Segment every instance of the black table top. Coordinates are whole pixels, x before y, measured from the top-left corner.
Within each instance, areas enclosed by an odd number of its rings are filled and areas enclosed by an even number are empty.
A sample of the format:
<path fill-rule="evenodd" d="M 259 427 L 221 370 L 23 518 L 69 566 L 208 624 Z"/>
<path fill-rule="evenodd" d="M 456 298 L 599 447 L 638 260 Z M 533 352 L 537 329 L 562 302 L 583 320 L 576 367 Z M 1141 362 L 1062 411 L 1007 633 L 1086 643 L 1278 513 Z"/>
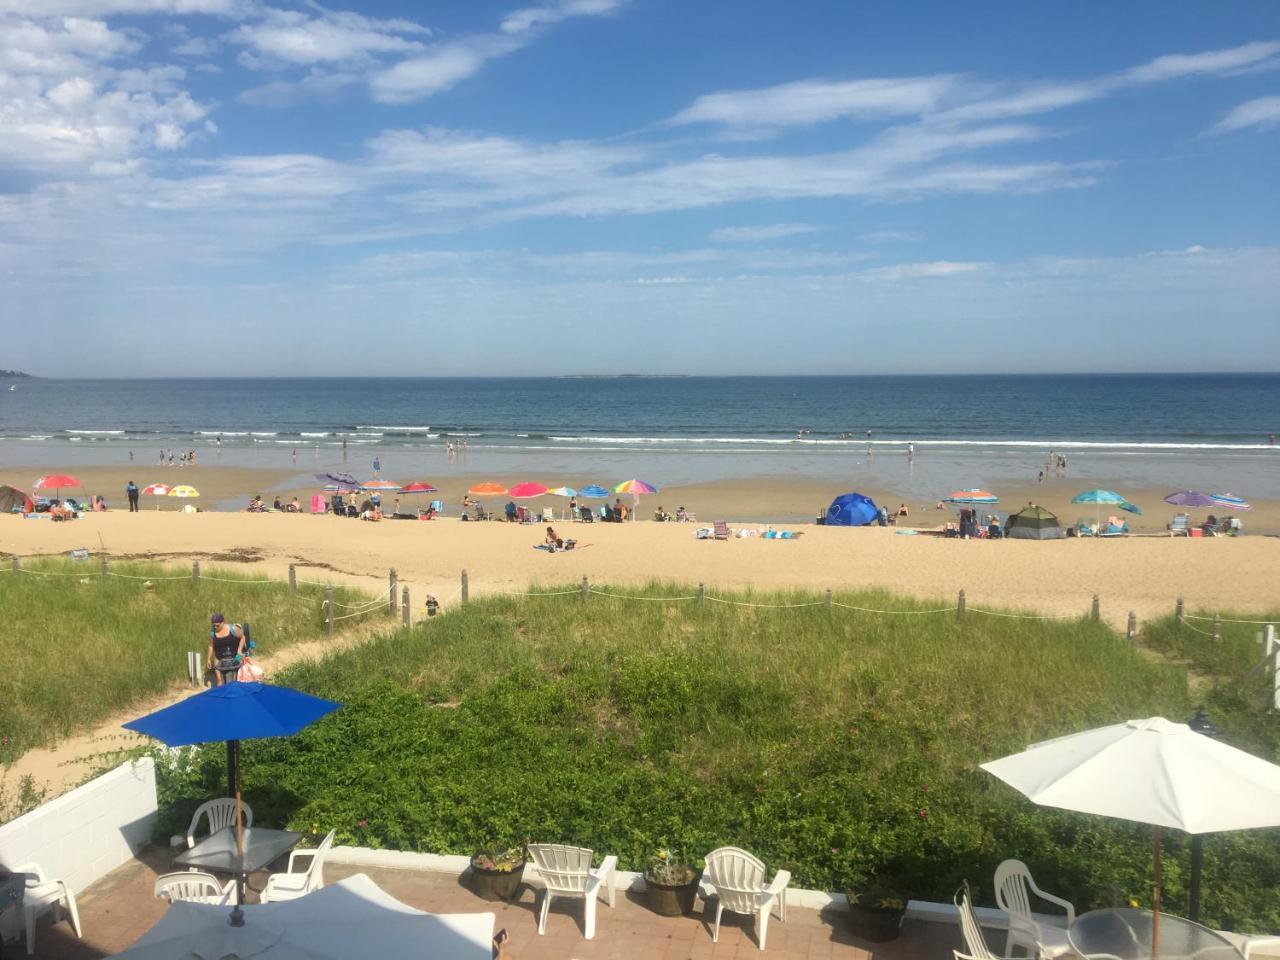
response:
<path fill-rule="evenodd" d="M 212 834 L 175 858 L 175 864 L 201 869 L 216 873 L 247 874 L 261 869 L 292 849 L 303 837 L 302 833 L 259 827 L 248 827 L 243 829 L 243 854 L 238 853 L 235 827 L 227 827 Z"/>

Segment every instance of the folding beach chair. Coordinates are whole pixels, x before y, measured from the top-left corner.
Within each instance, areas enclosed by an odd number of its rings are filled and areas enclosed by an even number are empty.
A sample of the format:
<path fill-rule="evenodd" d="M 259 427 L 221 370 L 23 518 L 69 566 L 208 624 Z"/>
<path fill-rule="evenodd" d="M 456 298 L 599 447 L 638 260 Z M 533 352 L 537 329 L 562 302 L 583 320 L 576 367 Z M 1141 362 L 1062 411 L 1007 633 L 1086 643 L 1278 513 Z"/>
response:
<path fill-rule="evenodd" d="M 720 520 L 714 522 L 714 539 L 719 540 L 730 540 L 732 533 L 726 521 Z"/>

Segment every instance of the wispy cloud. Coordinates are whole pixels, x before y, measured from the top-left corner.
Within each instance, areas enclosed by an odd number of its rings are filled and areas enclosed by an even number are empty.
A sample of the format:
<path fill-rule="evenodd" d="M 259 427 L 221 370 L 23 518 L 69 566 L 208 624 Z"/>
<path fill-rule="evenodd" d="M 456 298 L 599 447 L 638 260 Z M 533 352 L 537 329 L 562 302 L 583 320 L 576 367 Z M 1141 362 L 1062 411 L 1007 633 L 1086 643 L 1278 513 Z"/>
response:
<path fill-rule="evenodd" d="M 709 236 L 713 242 L 746 243 L 766 241 L 813 233 L 827 229 L 823 226 L 809 223 L 780 223 L 768 225 L 729 227 L 723 227 L 712 231 Z"/>
<path fill-rule="evenodd" d="M 1280 125 L 1280 96 L 1268 96 L 1250 100 L 1235 107 L 1208 132 L 1225 133 L 1238 131 L 1250 128 L 1267 129 Z"/>
<path fill-rule="evenodd" d="M 352 63 L 370 60 L 375 55 L 393 53 L 401 54 L 424 49 L 422 39 L 431 33 L 425 26 L 403 19 L 373 19 L 354 12 L 324 10 L 317 13 L 265 8 L 259 18 L 239 26 L 226 35 L 227 41 L 244 48 L 240 61 L 250 68 L 277 68 L 290 65 L 308 66 L 327 63 Z"/>

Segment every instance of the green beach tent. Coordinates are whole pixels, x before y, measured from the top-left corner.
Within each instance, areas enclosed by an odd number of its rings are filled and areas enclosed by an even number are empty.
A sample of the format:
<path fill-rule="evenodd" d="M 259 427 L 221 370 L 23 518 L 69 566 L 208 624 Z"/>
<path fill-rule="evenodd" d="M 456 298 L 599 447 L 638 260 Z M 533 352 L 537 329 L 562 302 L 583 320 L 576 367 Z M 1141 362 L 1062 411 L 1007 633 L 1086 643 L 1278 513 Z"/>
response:
<path fill-rule="evenodd" d="M 1022 510 L 1009 516 L 1005 529 L 1006 538 L 1044 540 L 1065 538 L 1065 534 L 1056 516 L 1041 506 L 1029 505 Z"/>

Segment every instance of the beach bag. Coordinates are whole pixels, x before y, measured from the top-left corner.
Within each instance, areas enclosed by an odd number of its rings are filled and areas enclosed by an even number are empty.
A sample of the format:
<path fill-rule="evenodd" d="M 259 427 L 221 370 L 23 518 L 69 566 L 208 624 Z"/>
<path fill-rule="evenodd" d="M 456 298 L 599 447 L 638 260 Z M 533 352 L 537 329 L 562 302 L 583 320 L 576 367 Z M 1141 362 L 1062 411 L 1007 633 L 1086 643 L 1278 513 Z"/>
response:
<path fill-rule="evenodd" d="M 265 675 L 263 669 L 254 663 L 246 655 L 237 673 L 237 680 L 243 682 L 261 682 Z"/>
<path fill-rule="evenodd" d="M 698 539 L 711 539 L 714 535 L 714 529 L 709 527 L 698 527 L 695 532 L 695 537 Z"/>

